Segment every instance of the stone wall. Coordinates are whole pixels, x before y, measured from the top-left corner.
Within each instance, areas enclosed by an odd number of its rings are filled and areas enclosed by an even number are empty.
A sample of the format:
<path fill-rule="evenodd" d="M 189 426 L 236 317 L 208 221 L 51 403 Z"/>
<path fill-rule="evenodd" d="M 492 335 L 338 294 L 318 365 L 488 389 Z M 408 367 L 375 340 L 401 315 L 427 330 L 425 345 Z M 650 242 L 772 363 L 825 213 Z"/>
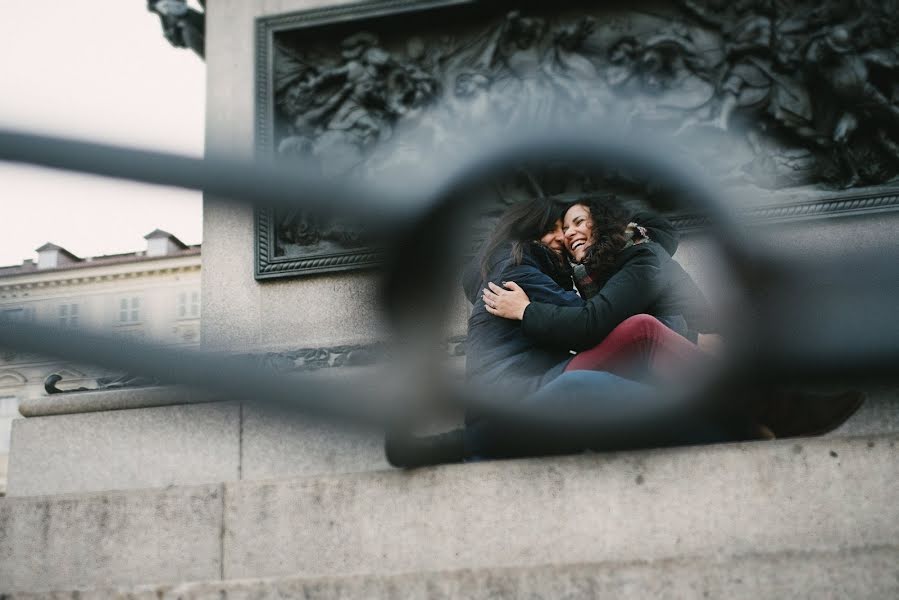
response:
<path fill-rule="evenodd" d="M 259 281 L 254 278 L 254 215 L 251 207 L 207 196 L 204 203 L 203 342 L 208 349 L 238 351 L 270 351 L 363 344 L 382 338 L 388 333 L 378 303 L 377 277 L 371 270 L 363 270 Z M 210 4 L 207 13 L 207 62 L 208 68 L 207 147 L 210 154 L 223 153 L 240 158 L 252 158 L 257 149 L 256 138 L 259 96 L 255 66 L 259 42 L 255 39 L 257 18 L 350 3 L 312 0 L 273 0 L 253 2 L 219 0 Z M 756 225 L 752 238 L 771 243 L 783 251 L 794 250 L 799 254 L 838 252 L 844 247 L 857 247 L 859 238 L 871 244 L 889 244 L 899 213 L 870 213 L 863 216 L 836 217 L 791 223 Z M 717 297 L 718 266 L 706 235 L 692 234 L 686 236 L 676 257 L 688 268 L 712 298 Z M 748 207 L 838 196 L 850 193 L 808 186 L 791 188 L 780 192 L 753 188 L 734 190 L 735 197 L 745 199 Z M 450 335 L 464 335 L 468 305 L 460 296 L 446 332 Z M 679 3 L 669 3 L 669 11 Z M 894 207 L 895 201 L 883 205 Z"/>
<path fill-rule="evenodd" d="M 207 348 L 231 350 L 293 348 L 314 345 L 328 346 L 361 343 L 383 335 L 383 322 L 375 307 L 375 289 L 372 277 L 364 273 L 325 275 L 261 283 L 254 280 L 254 218 L 250 207 L 206 197 L 204 203 L 203 338 Z M 285 0 L 258 2 L 239 0 L 219 0 L 209 3 L 207 14 L 207 128 L 206 144 L 211 156 L 218 148 L 240 158 L 253 158 L 255 149 L 254 19 L 261 16 L 313 8 L 336 3 L 331 0 Z"/>

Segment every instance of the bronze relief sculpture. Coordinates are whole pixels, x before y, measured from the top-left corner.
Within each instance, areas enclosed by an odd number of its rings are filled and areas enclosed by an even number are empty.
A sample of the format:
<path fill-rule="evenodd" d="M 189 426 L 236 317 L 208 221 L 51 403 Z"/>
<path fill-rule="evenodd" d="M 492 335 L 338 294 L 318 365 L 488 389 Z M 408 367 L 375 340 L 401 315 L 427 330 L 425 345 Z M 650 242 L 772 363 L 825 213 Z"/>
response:
<path fill-rule="evenodd" d="M 463 132 L 479 123 L 585 124 L 600 117 L 668 132 L 725 183 L 767 190 L 807 186 L 834 191 L 890 183 L 899 175 L 899 36 L 899 18 L 888 2 L 785 2 L 773 0 L 681 0 L 605 9 L 586 2 L 561 2 L 549 10 L 545 5 L 473 2 L 376 2 L 259 21 L 261 57 L 272 67 L 261 82 L 260 150 L 289 160 L 296 155 L 315 162 L 324 174 L 337 177 L 389 176 L 420 161 L 422 148 L 464 146 Z M 364 265 L 374 261 L 361 230 L 346 223 L 318 223 L 297 212 L 260 218 L 262 267 L 293 261 L 293 274 L 307 272 L 308 260 L 365 254 Z M 562 171 L 521 174 L 519 181 L 499 184 L 492 213 L 523 194 L 589 191 L 610 182 Z M 437 18 L 416 18 L 415 6 L 439 13 Z M 347 13 L 360 19 L 347 26 Z M 394 14 L 399 5 L 410 13 Z M 273 266 L 271 276 L 285 272 Z"/>

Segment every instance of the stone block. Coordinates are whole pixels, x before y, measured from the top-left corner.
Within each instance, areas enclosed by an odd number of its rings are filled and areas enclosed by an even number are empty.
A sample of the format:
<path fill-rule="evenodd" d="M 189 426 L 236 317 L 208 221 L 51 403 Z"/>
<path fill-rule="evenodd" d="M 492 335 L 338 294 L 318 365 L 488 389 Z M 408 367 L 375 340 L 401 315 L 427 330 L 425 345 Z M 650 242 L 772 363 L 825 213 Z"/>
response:
<path fill-rule="evenodd" d="M 13 427 L 7 492 L 11 497 L 89 491 L 159 487 L 239 480 L 240 406 L 233 403 L 213 403 L 37 417 L 15 420 Z"/>
<path fill-rule="evenodd" d="M 85 590 L 51 594 L 12 594 L 10 600 L 37 600 L 41 597 L 56 600 L 99 600 L 109 598 L 127 598 L 131 600 L 234 600 L 298 598 L 358 598 L 391 600 L 400 597 L 436 600 L 462 598 L 489 600 L 523 598 L 548 600 L 609 597 L 623 600 L 703 598 L 728 598 L 734 600 L 754 600 L 760 597 L 773 597 L 816 600 L 827 598 L 879 599 L 899 596 L 899 548 L 847 549 L 843 551 L 755 554 L 724 560 L 700 558 L 570 565 L 547 565 L 531 568 L 482 569 L 381 576 L 376 575 L 323 578 L 294 577 L 186 583 L 181 585 Z"/>
<path fill-rule="evenodd" d="M 293 415 L 265 410 L 259 407 L 244 406 L 242 433 L 241 479 L 252 480 L 381 470 L 390 468 L 384 456 L 383 435 L 368 431 L 357 431 Z"/>
<path fill-rule="evenodd" d="M 312 577 L 370 573 L 383 574 L 452 569 L 614 561 L 657 560 L 679 556 L 727 557 L 756 552 L 794 552 L 896 544 L 899 534 L 899 465 L 895 437 L 808 439 L 447 466 L 437 468 L 309 478 L 279 482 L 243 482 L 227 485 L 224 546 L 225 578 L 296 575 Z"/>
<path fill-rule="evenodd" d="M 851 418 L 839 428 L 828 434 L 829 437 L 867 435 L 899 432 L 899 389 L 892 387 L 871 387 L 866 390 L 867 397 L 865 402 Z"/>
<path fill-rule="evenodd" d="M 4 496 L 6 493 L 7 481 L 8 463 L 9 457 L 8 453 L 2 452 L 0 455 L 0 496 Z"/>
<path fill-rule="evenodd" d="M 347 474 L 274 481 L 0 500 L 0 591 L 93 588 L 154 584 L 161 597 L 188 589 L 157 587 L 189 581 L 219 581 L 216 589 L 242 597 L 292 597 L 307 589 L 321 595 L 382 596 L 404 581 L 413 590 L 435 586 L 451 596 L 516 595 L 537 585 L 537 597 L 549 597 L 581 585 L 588 591 L 612 589 L 628 580 L 652 597 L 660 582 L 670 582 L 672 598 L 694 589 L 771 589 L 768 595 L 792 597 L 791 576 L 811 590 L 844 590 L 834 597 L 857 597 L 895 587 L 899 531 L 897 435 L 856 438 L 795 440 L 458 465 L 408 471 Z M 290 584 L 246 588 L 232 580 L 263 577 L 294 578 Z M 359 575 L 377 576 L 364 585 L 308 582 L 308 578 L 345 578 Z M 542 568 L 547 578 L 545 589 L 535 583 Z"/>
<path fill-rule="evenodd" d="M 170 583 L 216 579 L 221 576 L 221 535 L 223 488 L 219 485 L 170 489 L 51 497 L 7 498 L 0 501 L 0 592 L 37 591 L 134 584 L 140 582 Z"/>

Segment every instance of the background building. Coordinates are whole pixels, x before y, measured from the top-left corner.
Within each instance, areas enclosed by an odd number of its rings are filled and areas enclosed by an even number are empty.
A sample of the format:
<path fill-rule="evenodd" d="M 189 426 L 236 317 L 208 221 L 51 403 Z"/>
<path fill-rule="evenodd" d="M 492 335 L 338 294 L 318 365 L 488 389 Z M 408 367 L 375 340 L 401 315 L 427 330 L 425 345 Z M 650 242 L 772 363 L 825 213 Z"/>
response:
<path fill-rule="evenodd" d="M 188 246 L 171 234 L 157 229 L 145 236 L 147 248 L 136 252 L 88 258 L 77 257 L 64 248 L 48 243 L 37 249 L 37 261 L 30 259 L 19 265 L 0 268 L 0 321 L 29 321 L 55 325 L 64 329 L 78 328 L 93 329 L 175 345 L 194 346 L 200 344 L 200 245 Z M 57 385 L 61 389 L 95 386 L 97 377 L 115 375 L 106 370 L 88 365 L 72 365 L 49 358 L 5 350 L 0 350 L 0 485 L 4 490 L 11 421 L 19 416 L 18 408 L 21 401 L 45 394 L 43 383 L 48 374 L 59 373 L 64 379 Z"/>

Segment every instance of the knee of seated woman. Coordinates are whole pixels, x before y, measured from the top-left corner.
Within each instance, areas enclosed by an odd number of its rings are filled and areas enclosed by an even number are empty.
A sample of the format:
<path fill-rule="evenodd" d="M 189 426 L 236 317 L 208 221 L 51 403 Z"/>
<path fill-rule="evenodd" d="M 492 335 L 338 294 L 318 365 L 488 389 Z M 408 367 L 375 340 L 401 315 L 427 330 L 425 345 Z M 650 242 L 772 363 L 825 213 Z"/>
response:
<path fill-rule="evenodd" d="M 665 328 L 664 324 L 654 317 L 648 314 L 637 314 L 626 319 L 620 324 L 616 328 L 621 334 L 630 336 L 643 338 L 651 336 L 661 328 Z"/>

